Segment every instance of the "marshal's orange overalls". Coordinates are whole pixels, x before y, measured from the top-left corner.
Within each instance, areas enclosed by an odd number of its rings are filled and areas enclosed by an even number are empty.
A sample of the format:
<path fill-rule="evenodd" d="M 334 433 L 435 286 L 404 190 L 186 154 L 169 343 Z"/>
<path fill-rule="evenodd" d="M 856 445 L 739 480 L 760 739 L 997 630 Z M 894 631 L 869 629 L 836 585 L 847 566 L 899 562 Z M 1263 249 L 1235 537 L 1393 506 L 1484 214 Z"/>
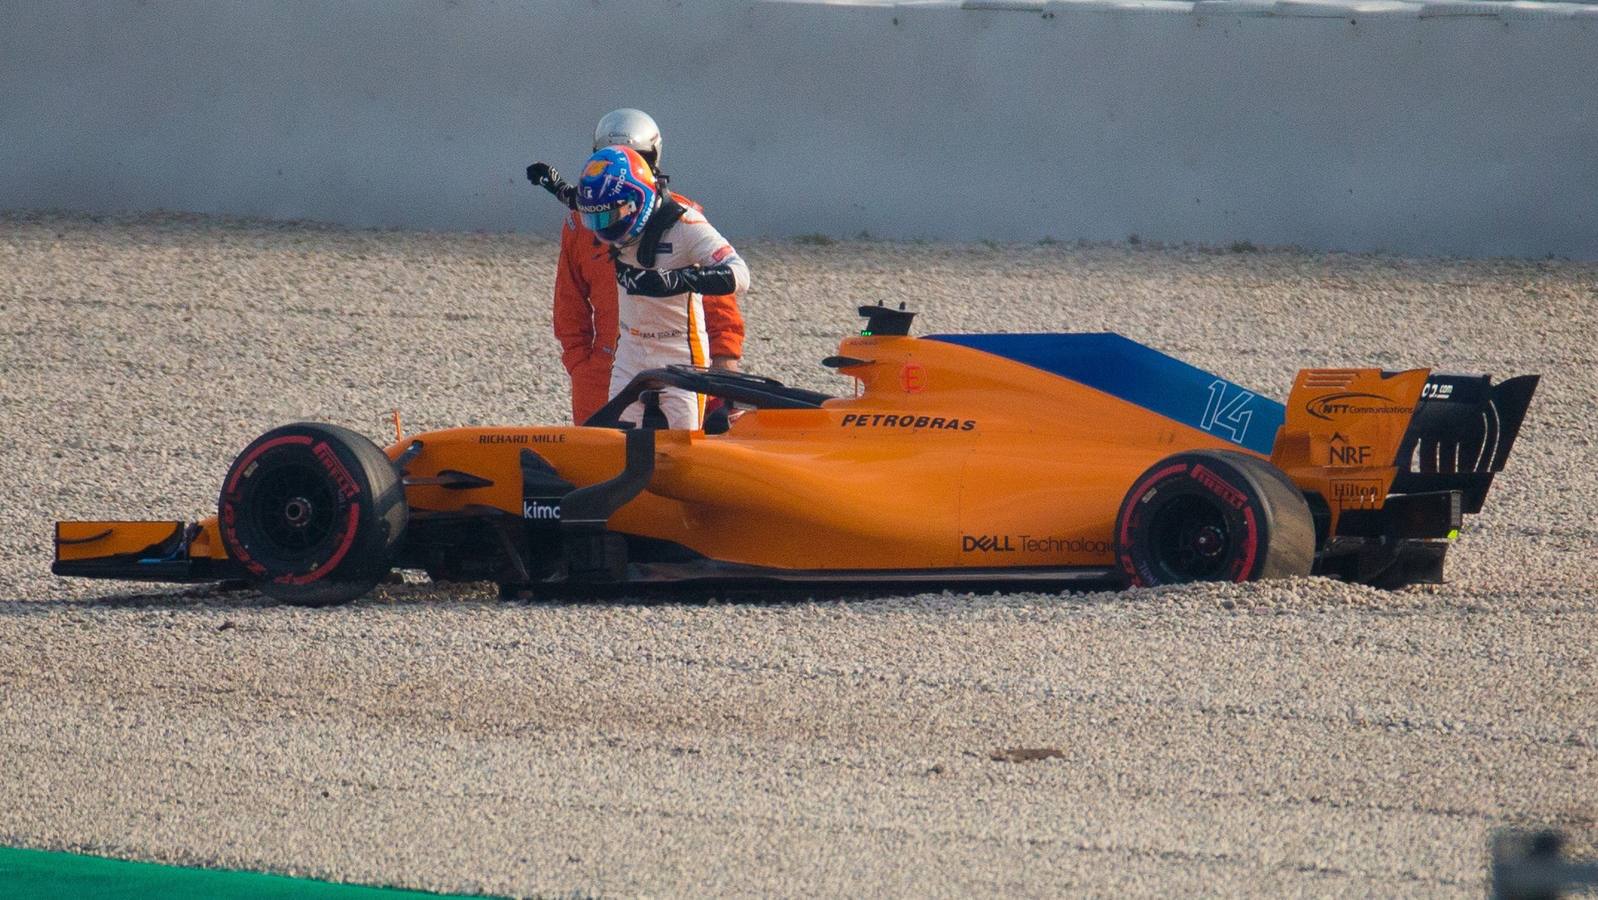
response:
<path fill-rule="evenodd" d="M 562 362 L 571 377 L 573 421 L 579 425 L 608 401 L 612 364 L 618 339 L 618 288 L 609 246 L 582 224 L 575 210 L 568 216 L 563 229 L 554 293 L 553 316 L 554 332 L 562 347 Z M 741 358 L 745 327 L 734 296 L 704 296 L 703 303 L 711 356 Z M 673 191 L 675 201 L 698 211 L 699 205 Z"/>

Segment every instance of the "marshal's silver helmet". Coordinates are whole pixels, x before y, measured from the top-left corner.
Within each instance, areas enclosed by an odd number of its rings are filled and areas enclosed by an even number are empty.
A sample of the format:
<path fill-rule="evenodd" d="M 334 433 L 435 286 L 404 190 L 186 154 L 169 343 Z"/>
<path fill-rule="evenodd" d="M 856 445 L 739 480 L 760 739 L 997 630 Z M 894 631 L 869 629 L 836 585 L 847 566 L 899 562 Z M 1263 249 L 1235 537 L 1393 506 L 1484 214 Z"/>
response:
<path fill-rule="evenodd" d="M 652 117 L 638 109 L 622 108 L 606 114 L 599 121 L 595 129 L 593 149 L 597 151 L 607 146 L 618 145 L 629 147 L 639 153 L 652 168 L 658 165 L 661 147 L 661 136 L 658 126 Z"/>

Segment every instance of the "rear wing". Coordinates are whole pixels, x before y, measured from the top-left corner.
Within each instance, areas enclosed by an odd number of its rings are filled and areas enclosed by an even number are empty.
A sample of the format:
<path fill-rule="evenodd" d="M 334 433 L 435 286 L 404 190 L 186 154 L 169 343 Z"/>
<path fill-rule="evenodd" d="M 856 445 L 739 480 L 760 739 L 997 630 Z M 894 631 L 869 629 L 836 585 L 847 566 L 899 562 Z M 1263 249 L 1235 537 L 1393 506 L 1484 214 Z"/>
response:
<path fill-rule="evenodd" d="M 1495 474 L 1503 470 L 1541 376 L 1524 374 L 1494 385 L 1488 375 L 1432 374 L 1427 380 L 1395 460 L 1397 471 L 1390 492 L 1407 494 L 1440 491 L 1460 491 L 1465 514 L 1479 513 Z"/>

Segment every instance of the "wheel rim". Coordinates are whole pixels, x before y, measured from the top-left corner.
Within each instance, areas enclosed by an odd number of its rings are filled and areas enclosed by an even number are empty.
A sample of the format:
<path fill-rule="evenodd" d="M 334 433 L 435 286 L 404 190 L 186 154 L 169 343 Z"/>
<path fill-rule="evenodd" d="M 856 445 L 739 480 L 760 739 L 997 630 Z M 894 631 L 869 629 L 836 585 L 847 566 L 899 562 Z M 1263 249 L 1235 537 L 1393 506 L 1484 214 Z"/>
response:
<path fill-rule="evenodd" d="M 256 475 L 256 488 L 250 502 L 256 532 L 268 545 L 265 549 L 272 555 L 282 557 L 295 556 L 318 546 L 330 536 L 336 523 L 337 503 L 325 474 L 313 466 L 287 461 Z"/>
<path fill-rule="evenodd" d="M 1234 536 L 1221 506 L 1205 497 L 1190 494 L 1171 498 L 1154 512 L 1150 520 L 1150 543 L 1154 565 L 1171 581 L 1222 580 L 1234 555 Z"/>

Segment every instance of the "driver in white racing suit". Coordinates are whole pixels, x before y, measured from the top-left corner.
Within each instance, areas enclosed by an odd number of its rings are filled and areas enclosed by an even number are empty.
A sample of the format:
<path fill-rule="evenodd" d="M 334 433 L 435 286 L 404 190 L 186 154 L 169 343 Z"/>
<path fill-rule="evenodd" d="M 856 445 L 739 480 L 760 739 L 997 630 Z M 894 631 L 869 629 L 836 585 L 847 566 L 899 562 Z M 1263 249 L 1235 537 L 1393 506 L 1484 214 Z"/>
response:
<path fill-rule="evenodd" d="M 640 371 L 675 364 L 709 366 L 710 358 L 703 306 L 704 295 L 743 295 L 750 283 L 749 268 L 728 241 L 697 211 L 678 203 L 658 188 L 649 166 L 633 148 L 614 145 L 597 151 L 585 166 L 578 187 L 577 207 L 585 225 L 612 246 L 618 285 L 619 341 L 611 376 L 610 395 L 614 398 Z M 704 396 L 673 386 L 661 392 L 661 407 L 671 429 L 698 429 L 703 422 Z M 621 418 L 636 425 L 642 421 L 642 404 L 634 402 Z"/>

